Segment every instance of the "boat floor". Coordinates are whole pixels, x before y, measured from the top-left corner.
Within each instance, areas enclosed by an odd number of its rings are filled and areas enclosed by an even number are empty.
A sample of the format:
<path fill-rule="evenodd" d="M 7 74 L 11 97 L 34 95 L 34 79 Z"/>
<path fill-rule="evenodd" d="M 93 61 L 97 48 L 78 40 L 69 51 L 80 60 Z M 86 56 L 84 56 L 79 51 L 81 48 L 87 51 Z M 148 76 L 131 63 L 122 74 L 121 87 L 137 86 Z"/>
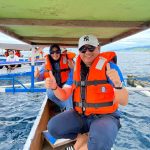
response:
<path fill-rule="evenodd" d="M 65 150 L 65 148 L 73 145 L 74 143 L 74 141 L 71 142 L 67 144 L 54 148 L 45 140 L 44 139 L 43 148 L 42 150 Z"/>

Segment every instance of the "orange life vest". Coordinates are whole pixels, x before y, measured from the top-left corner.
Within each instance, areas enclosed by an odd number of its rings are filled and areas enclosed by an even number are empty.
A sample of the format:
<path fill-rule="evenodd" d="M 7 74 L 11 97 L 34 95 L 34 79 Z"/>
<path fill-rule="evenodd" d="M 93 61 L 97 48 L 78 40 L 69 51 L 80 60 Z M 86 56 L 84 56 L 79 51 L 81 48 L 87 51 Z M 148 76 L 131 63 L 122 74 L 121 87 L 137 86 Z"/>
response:
<path fill-rule="evenodd" d="M 70 70 L 69 66 L 68 65 L 68 61 L 67 60 L 68 58 L 66 54 L 61 54 L 60 60 L 59 63 L 60 68 L 59 73 L 60 71 L 61 82 L 62 84 L 66 82 L 67 81 Z M 49 75 L 49 71 L 55 71 L 57 70 L 53 70 L 52 67 L 49 57 L 49 55 L 46 55 L 45 58 L 46 59 L 45 63 L 45 67 L 44 78 L 46 78 L 51 77 Z"/>
<path fill-rule="evenodd" d="M 80 78 L 81 70 L 81 60 L 80 55 L 77 59 L 75 68 L 74 73 L 74 91 L 73 96 L 75 110 L 79 113 L 83 113 L 83 111 L 85 115 L 96 114 L 107 114 L 115 112 L 118 107 L 118 103 L 113 104 L 114 96 L 114 90 L 112 85 L 108 83 L 108 81 L 106 75 L 106 64 L 111 61 L 113 61 L 113 58 L 117 55 L 113 52 L 106 52 L 99 54 L 97 58 L 94 61 L 91 67 L 89 68 L 89 72 L 86 78 L 88 80 L 84 81 L 81 81 L 81 76 Z M 82 100 L 82 96 L 83 92 L 85 98 L 86 99 Z"/>
<path fill-rule="evenodd" d="M 74 59 L 76 55 L 75 53 L 68 51 L 67 54 L 68 59 Z"/>

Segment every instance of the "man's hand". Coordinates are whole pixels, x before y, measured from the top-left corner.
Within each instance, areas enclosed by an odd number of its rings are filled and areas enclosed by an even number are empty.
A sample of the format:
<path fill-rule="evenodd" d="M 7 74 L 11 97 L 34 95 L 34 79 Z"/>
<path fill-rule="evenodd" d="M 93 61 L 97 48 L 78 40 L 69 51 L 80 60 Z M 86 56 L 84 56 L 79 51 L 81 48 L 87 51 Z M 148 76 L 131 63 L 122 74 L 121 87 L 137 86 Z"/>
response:
<path fill-rule="evenodd" d="M 56 89 L 57 87 L 56 79 L 55 78 L 52 73 L 52 71 L 49 71 L 49 73 L 50 77 L 48 78 L 46 78 L 45 83 L 45 87 L 48 89 Z"/>
<path fill-rule="evenodd" d="M 34 77 L 37 78 L 39 77 L 40 73 L 39 69 L 37 68 L 39 67 L 37 67 L 34 73 Z"/>
<path fill-rule="evenodd" d="M 117 71 L 115 69 L 111 69 L 110 66 L 109 62 L 108 64 L 107 62 L 107 69 L 106 74 L 110 79 L 113 83 L 115 87 L 120 87 L 121 83 L 120 78 Z"/>

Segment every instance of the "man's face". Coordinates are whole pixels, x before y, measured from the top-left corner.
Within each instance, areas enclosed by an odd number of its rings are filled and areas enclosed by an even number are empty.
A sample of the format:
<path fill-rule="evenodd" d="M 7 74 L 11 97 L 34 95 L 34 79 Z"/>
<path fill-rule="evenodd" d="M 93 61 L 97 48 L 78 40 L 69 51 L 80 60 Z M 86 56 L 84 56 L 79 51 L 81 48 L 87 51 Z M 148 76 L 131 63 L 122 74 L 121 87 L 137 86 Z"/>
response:
<path fill-rule="evenodd" d="M 61 51 L 55 47 L 51 50 L 50 54 L 51 56 L 54 60 L 58 60 L 60 57 Z"/>
<path fill-rule="evenodd" d="M 90 45 L 86 45 L 82 46 L 79 50 L 79 53 L 82 60 L 86 65 L 86 66 L 90 67 L 92 64 L 95 58 L 99 55 L 100 51 L 100 47 L 99 46 L 95 47 Z"/>

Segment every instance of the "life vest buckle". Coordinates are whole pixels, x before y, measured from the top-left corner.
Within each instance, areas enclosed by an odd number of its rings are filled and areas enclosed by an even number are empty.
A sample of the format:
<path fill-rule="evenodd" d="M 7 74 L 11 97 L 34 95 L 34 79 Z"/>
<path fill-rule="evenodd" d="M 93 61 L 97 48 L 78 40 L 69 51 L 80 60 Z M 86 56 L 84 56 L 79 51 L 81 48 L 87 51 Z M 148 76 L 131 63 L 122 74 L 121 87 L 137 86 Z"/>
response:
<path fill-rule="evenodd" d="M 85 81 L 81 81 L 81 86 L 85 86 Z"/>
<path fill-rule="evenodd" d="M 83 107 L 83 103 L 81 102 L 80 102 L 77 104 L 79 105 L 77 106 L 82 108 Z"/>
<path fill-rule="evenodd" d="M 82 110 L 85 111 L 85 107 L 82 107 Z"/>
<path fill-rule="evenodd" d="M 86 109 L 85 104 L 81 102 L 79 102 L 78 105 L 78 107 L 82 108 L 83 113 Z"/>

